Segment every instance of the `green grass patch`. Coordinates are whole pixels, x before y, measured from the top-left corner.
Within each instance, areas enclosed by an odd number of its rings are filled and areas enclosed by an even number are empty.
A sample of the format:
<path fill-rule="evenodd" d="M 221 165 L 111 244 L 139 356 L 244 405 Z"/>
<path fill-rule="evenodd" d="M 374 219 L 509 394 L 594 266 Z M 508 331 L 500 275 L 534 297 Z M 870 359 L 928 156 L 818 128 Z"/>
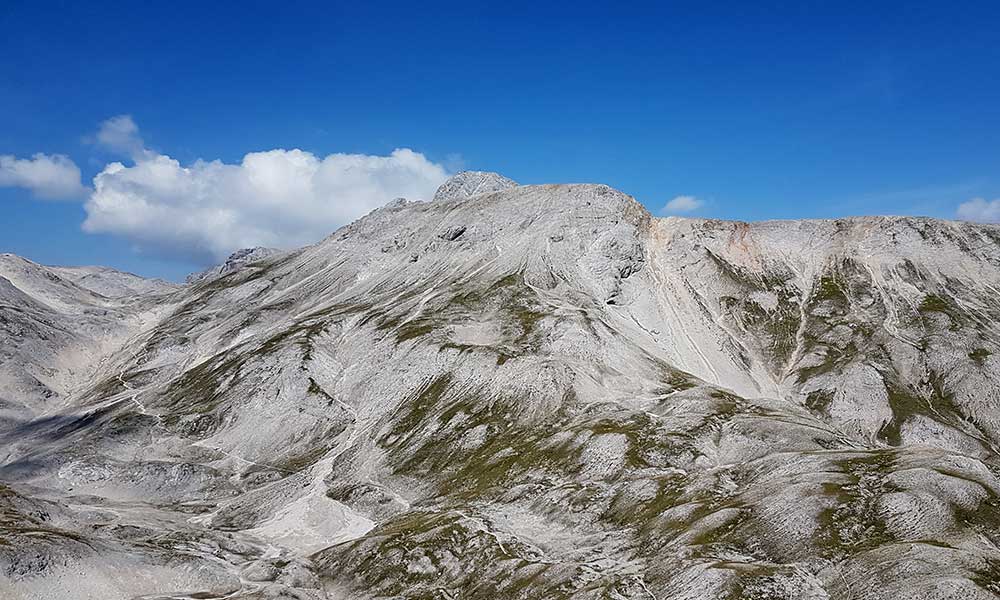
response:
<path fill-rule="evenodd" d="M 985 360 L 993 353 L 985 348 L 976 348 L 968 354 L 969 358 L 976 362 L 979 366 L 983 366 L 985 364 Z"/>
<path fill-rule="evenodd" d="M 846 477 L 846 481 L 825 484 L 824 493 L 834 497 L 836 505 L 822 511 L 819 516 L 820 529 L 814 540 L 822 557 L 833 560 L 840 560 L 894 541 L 893 537 L 877 514 L 877 504 L 881 495 L 899 490 L 888 483 L 888 476 L 895 470 L 896 458 L 892 451 L 873 451 L 836 462 Z"/>

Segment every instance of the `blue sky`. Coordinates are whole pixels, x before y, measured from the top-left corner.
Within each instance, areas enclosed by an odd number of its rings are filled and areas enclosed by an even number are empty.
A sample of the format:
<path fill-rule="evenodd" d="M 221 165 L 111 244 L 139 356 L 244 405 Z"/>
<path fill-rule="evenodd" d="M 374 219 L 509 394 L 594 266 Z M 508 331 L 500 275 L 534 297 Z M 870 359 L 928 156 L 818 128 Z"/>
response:
<path fill-rule="evenodd" d="M 349 203 L 324 217 L 330 231 L 356 211 L 365 212 L 381 193 L 426 189 L 444 171 L 466 168 L 498 171 L 523 183 L 600 181 L 632 194 L 655 212 L 679 195 L 698 199 L 683 206 L 694 216 L 747 220 L 878 214 L 920 214 L 955 219 L 959 204 L 983 197 L 982 209 L 962 214 L 989 220 L 1000 212 L 1000 118 L 1000 4 L 992 3 L 853 3 L 847 2 L 751 3 L 662 3 L 645 5 L 516 3 L 258 3 L 53 3 L 6 1 L 0 10 L 0 132 L 0 156 L 27 161 L 37 153 L 67 156 L 79 169 L 84 187 L 113 160 L 129 168 L 153 157 L 175 160 L 180 170 L 200 160 L 239 166 L 247 153 L 297 148 L 320 160 L 338 152 L 372 157 L 362 168 L 374 180 L 362 202 L 332 196 L 356 189 L 339 184 L 316 188 L 314 202 Z M 271 205 L 296 199 L 262 195 L 234 234 L 214 246 L 196 228 L 173 238 L 174 222 L 194 200 L 135 225 L 135 214 L 115 214 L 117 193 L 147 194 L 128 201 L 133 212 L 153 201 L 169 205 L 183 190 L 212 188 L 207 200 L 240 211 L 239 184 L 217 185 L 210 177 L 240 178 L 241 173 L 205 168 L 185 187 L 157 188 L 136 169 L 108 178 L 101 213 L 84 232 L 89 190 L 61 200 L 39 199 L 39 190 L 17 180 L 0 188 L 0 249 L 50 264 L 106 264 L 142 274 L 177 279 L 220 254 L 230 244 L 254 239 L 257 226 L 295 212 Z M 102 143 L 96 138 L 102 123 L 120 114 L 132 117 L 125 142 Z M 318 235 L 290 216 L 273 235 L 302 230 L 295 243 Z M 411 149 L 429 163 L 380 161 L 398 148 Z M 327 180 L 351 170 L 323 162 Z M 292 163 L 302 157 L 283 154 L 268 158 Z M 420 181 L 397 181 L 403 171 Z"/>

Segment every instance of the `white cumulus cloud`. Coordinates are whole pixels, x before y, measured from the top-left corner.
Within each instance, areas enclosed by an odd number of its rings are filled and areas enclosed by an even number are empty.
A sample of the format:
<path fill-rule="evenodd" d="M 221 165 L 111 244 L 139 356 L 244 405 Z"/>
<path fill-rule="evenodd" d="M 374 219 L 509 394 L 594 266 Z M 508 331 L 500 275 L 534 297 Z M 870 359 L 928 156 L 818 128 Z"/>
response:
<path fill-rule="evenodd" d="M 409 149 L 398 149 L 386 156 L 335 153 L 322 158 L 306 151 L 281 149 L 246 154 L 239 164 L 200 160 L 186 166 L 168 156 L 141 149 L 133 154 L 135 164 L 110 163 L 94 179 L 94 191 L 84 206 L 88 215 L 83 226 L 85 231 L 123 236 L 142 248 L 202 262 L 219 261 L 236 249 L 253 246 L 292 248 L 317 241 L 338 228 L 394 198 L 429 199 L 448 175 L 444 167 Z M 138 139 L 138 129 L 130 130 L 126 123 L 122 130 L 128 134 L 125 139 Z"/>
<path fill-rule="evenodd" d="M 151 154 L 144 148 L 144 143 L 139 134 L 139 128 L 131 116 L 126 114 L 112 117 L 104 121 L 100 124 L 95 137 L 96 143 L 108 150 L 117 154 L 137 159 Z"/>
<path fill-rule="evenodd" d="M 675 197 L 669 201 L 661 208 L 660 213 L 665 215 L 683 213 L 687 213 L 695 211 L 703 206 L 703 202 L 694 196 L 685 195 Z"/>
<path fill-rule="evenodd" d="M 0 155 L 0 187 L 19 187 L 28 189 L 36 196 L 46 199 L 78 199 L 86 195 L 87 190 L 81 183 L 81 173 L 75 162 L 63 155 L 49 155 L 38 153 L 28 159 L 18 158 L 11 155 Z"/>
<path fill-rule="evenodd" d="M 957 212 L 958 219 L 981 222 L 1000 222 L 1000 199 L 995 199 L 991 201 L 987 201 L 982 198 L 975 198 L 959 205 Z"/>

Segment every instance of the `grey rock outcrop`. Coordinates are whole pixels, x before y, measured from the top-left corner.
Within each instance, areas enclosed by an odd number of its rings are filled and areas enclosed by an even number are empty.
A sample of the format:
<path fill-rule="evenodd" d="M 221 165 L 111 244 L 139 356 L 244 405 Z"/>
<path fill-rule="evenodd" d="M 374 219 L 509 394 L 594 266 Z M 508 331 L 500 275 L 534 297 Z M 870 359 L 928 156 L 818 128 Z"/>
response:
<path fill-rule="evenodd" d="M 440 186 L 433 197 L 433 201 L 452 200 L 459 200 L 482 194 L 506 190 L 518 186 L 516 182 L 497 173 L 478 171 L 463 171 L 451 177 Z"/>
<path fill-rule="evenodd" d="M 230 274 L 254 262 L 259 261 L 280 253 L 280 250 L 263 247 L 253 247 L 238 250 L 232 253 L 225 262 L 202 271 L 188 275 L 186 279 L 186 284 L 194 284 L 207 281 Z"/>

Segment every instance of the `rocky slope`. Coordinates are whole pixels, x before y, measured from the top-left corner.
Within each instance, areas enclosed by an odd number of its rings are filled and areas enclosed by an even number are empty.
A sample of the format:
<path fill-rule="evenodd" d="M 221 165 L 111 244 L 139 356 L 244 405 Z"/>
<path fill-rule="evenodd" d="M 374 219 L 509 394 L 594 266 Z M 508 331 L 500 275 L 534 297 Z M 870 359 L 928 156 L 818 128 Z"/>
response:
<path fill-rule="evenodd" d="M 231 254 L 226 261 L 221 264 L 199 272 L 190 274 L 186 279 L 186 284 L 192 284 L 201 282 L 228 274 L 238 270 L 249 264 L 279 253 L 280 251 L 276 249 L 261 247 L 254 247 L 239 250 Z"/>
<path fill-rule="evenodd" d="M 64 279 L 92 292 L 111 298 L 119 298 L 127 295 L 165 293 L 176 290 L 179 286 L 161 279 L 148 279 L 129 273 L 106 267 L 93 266 L 83 267 L 48 267 L 49 271 Z"/>
<path fill-rule="evenodd" d="M 0 473 L 0 598 L 837 598 L 994 598 L 1000 590 L 997 350 L 1000 345 L 1000 227 L 924 219 L 887 217 L 753 223 L 653 217 L 629 196 L 600 185 L 519 186 L 494 174 L 471 173 L 444 185 L 432 203 L 395 201 L 308 248 L 268 256 L 175 290 L 153 289 L 115 297 L 93 292 L 65 273 L 6 255 L 0 266 L 2 445 L 5 457 Z"/>

